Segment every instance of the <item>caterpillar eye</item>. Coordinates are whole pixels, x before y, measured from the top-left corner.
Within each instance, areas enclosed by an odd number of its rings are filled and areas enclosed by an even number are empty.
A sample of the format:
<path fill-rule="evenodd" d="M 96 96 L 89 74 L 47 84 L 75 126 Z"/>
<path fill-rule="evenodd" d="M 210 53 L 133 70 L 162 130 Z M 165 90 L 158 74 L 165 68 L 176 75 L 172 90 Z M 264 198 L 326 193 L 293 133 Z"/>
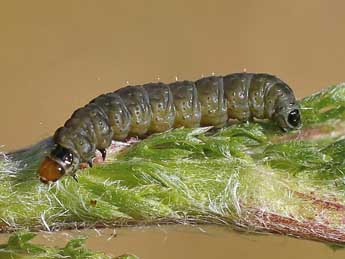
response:
<path fill-rule="evenodd" d="M 63 147 L 59 145 L 52 151 L 51 155 L 54 157 L 58 158 L 63 162 L 68 165 L 71 165 L 73 161 L 73 156 L 72 152 L 71 152 L 66 148 Z"/>
<path fill-rule="evenodd" d="M 55 161 L 50 158 L 47 157 L 41 164 L 38 171 L 39 173 L 40 181 L 46 184 L 50 182 L 54 182 L 61 178 L 65 173 L 65 172 L 64 168 Z"/>
<path fill-rule="evenodd" d="M 294 127 L 296 127 L 300 124 L 301 120 L 299 110 L 295 109 L 296 110 L 291 111 L 288 116 L 288 123 Z"/>

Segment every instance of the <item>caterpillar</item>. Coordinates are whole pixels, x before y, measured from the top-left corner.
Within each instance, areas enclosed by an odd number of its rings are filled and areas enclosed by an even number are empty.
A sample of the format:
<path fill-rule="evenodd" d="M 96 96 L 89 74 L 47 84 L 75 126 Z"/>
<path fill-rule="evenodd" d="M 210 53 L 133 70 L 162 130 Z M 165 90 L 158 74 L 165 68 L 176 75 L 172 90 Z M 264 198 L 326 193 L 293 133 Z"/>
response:
<path fill-rule="evenodd" d="M 145 84 L 141 86 L 127 86 L 116 91 L 98 96 L 85 106 L 76 110 L 63 126 L 56 130 L 53 139 L 55 145 L 50 154 L 44 159 L 39 168 L 38 172 L 41 182 L 46 183 L 57 181 L 64 175 L 74 176 L 81 163 L 88 163 L 92 168 L 92 160 L 95 156 L 96 149 L 101 152 L 104 160 L 106 156 L 106 148 L 110 146 L 112 140 L 123 140 L 130 136 L 144 137 L 150 134 L 167 131 L 172 128 L 185 127 L 212 126 L 219 128 L 224 126 L 229 119 L 236 119 L 241 122 L 248 121 L 255 118 L 272 120 L 284 131 L 301 128 L 301 119 L 298 105 L 292 90 L 288 85 L 275 76 L 269 74 L 253 73 L 236 73 L 223 76 L 213 76 L 200 79 L 196 81 L 180 81 L 167 84 L 159 82 Z"/>

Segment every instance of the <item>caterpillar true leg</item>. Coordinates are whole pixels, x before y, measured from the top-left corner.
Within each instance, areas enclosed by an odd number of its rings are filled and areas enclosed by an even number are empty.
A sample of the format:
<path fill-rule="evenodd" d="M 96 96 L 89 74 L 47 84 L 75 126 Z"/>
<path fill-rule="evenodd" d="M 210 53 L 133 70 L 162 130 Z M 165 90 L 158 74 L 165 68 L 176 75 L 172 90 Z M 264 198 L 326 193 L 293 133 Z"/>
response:
<path fill-rule="evenodd" d="M 99 149 L 100 153 L 101 151 L 103 161 L 105 161 L 106 157 L 106 149 Z"/>

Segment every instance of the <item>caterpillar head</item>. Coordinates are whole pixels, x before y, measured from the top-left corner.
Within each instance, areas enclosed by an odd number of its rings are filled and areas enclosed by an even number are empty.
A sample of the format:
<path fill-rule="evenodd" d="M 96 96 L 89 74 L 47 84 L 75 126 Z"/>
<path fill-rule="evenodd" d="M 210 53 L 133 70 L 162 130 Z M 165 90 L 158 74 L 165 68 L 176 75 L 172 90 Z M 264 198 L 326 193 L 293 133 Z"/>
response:
<path fill-rule="evenodd" d="M 51 152 L 51 154 L 44 159 L 41 164 L 38 170 L 40 181 L 44 183 L 54 182 L 60 179 L 64 175 L 73 175 L 79 162 L 79 160 L 70 150 L 59 145 L 57 145 Z"/>
<path fill-rule="evenodd" d="M 275 117 L 275 118 L 279 126 L 285 131 L 300 129 L 302 125 L 301 117 L 300 115 L 300 111 L 298 105 L 294 103 L 292 103 L 288 105 L 276 110 Z"/>

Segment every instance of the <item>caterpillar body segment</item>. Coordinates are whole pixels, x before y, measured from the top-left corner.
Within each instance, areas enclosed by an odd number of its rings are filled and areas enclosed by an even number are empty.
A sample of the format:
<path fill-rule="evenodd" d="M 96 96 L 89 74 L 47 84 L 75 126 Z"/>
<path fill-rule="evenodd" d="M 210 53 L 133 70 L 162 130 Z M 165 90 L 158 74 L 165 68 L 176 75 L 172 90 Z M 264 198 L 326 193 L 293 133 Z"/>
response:
<path fill-rule="evenodd" d="M 227 103 L 224 97 L 224 85 L 222 77 L 217 77 L 213 76 L 211 77 L 203 78 L 197 81 L 196 80 L 196 85 L 198 98 L 201 108 L 201 120 L 200 122 L 202 126 L 207 126 L 211 125 L 217 127 L 221 127 L 225 125 L 228 119 L 227 108 Z"/>
<path fill-rule="evenodd" d="M 201 116 L 201 109 L 197 90 L 194 82 L 190 81 L 182 81 L 180 82 L 175 82 L 170 84 L 169 87 L 172 93 L 174 106 L 176 111 L 175 120 L 173 126 L 175 128 L 182 127 L 186 127 L 191 128 L 200 126 Z"/>
<path fill-rule="evenodd" d="M 229 118 L 236 119 L 240 121 L 248 121 L 251 117 L 249 106 L 249 98 L 248 98 L 251 85 L 251 80 L 254 74 L 240 73 L 235 74 L 231 74 L 223 78 L 225 95 L 225 99 L 227 100 L 228 114 Z"/>
<path fill-rule="evenodd" d="M 207 126 L 223 127 L 229 119 L 236 119 L 240 121 L 247 121 L 255 118 L 262 119 L 268 119 L 274 121 L 285 131 L 301 127 L 301 120 L 298 106 L 293 92 L 287 84 L 273 75 L 248 73 L 238 73 L 225 76 L 213 76 L 199 79 L 195 82 L 191 81 L 181 81 L 168 84 L 160 83 L 149 83 L 142 86 L 127 86 L 114 92 L 101 95 L 85 106 L 75 111 L 62 127 L 55 132 L 54 141 L 56 145 L 52 152 L 42 163 L 39 169 L 40 180 L 45 183 L 55 181 L 65 174 L 74 176 L 81 163 L 88 163 L 92 167 L 92 160 L 95 156 L 96 149 L 100 151 L 104 159 L 106 155 L 105 149 L 110 146 L 112 140 L 123 140 L 128 137 L 133 136 L 144 137 L 152 133 L 163 132 L 173 128 Z"/>
<path fill-rule="evenodd" d="M 131 119 L 130 124 L 130 128 L 128 134 L 130 136 L 137 136 L 142 137 L 146 135 L 151 124 L 152 113 L 151 109 L 149 96 L 146 90 L 141 86 L 127 86 L 115 92 L 123 99 L 123 100 L 130 114 Z"/>
<path fill-rule="evenodd" d="M 131 115 L 125 103 L 121 97 L 116 93 L 107 93 L 109 94 L 104 94 L 92 100 L 91 103 L 94 103 L 104 110 L 108 117 L 109 123 L 111 127 L 113 134 L 113 140 L 122 140 L 127 137 L 130 129 L 131 123 Z"/>
<path fill-rule="evenodd" d="M 167 84 L 161 83 L 149 83 L 142 86 L 147 91 L 149 98 L 151 110 L 151 123 L 148 132 L 149 134 L 154 133 L 163 132 L 168 130 L 172 128 L 175 120 L 176 115 L 176 111 L 175 106 L 173 100 L 174 100 L 172 92 Z"/>

